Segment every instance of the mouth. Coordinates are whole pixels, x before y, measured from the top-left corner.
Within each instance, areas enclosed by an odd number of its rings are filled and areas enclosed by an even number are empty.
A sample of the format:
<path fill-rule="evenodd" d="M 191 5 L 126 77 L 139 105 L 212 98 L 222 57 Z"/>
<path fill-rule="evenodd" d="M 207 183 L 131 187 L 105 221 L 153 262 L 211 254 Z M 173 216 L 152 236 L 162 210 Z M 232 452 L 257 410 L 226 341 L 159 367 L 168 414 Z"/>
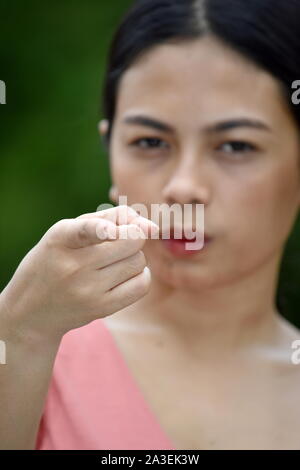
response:
<path fill-rule="evenodd" d="M 162 241 L 164 246 L 168 251 L 174 255 L 179 257 L 193 255 L 198 254 L 207 250 L 207 245 L 211 242 L 212 238 L 211 236 L 205 233 L 194 231 L 190 229 L 184 229 L 184 230 L 177 228 L 177 230 L 173 227 L 168 228 L 160 231 L 160 238 Z M 193 247 L 193 245 L 197 240 L 197 242 Z"/>
<path fill-rule="evenodd" d="M 211 241 L 212 237 L 206 233 L 203 234 L 203 232 L 190 229 L 189 228 L 169 227 L 170 228 L 161 229 L 159 237 L 161 239 L 168 240 L 172 240 L 178 242 L 186 243 L 190 242 L 191 243 L 197 240 L 204 240 L 204 243 Z"/>

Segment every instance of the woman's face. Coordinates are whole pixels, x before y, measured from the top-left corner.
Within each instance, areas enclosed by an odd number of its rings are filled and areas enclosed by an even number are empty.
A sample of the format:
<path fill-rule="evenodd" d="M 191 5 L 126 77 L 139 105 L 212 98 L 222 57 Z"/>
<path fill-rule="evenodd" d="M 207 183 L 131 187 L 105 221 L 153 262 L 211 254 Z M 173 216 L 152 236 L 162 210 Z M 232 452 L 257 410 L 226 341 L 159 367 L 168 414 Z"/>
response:
<path fill-rule="evenodd" d="M 144 203 L 151 216 L 151 204 L 204 204 L 205 231 L 212 239 L 205 249 L 189 257 L 177 257 L 165 248 L 165 243 L 160 240 L 147 240 L 144 251 L 154 276 L 169 286 L 198 290 L 202 287 L 211 287 L 232 282 L 254 271 L 280 254 L 292 228 L 298 211 L 300 196 L 299 162 L 300 154 L 299 133 L 288 106 L 281 95 L 277 82 L 268 74 L 214 38 L 208 36 L 198 40 L 158 46 L 147 52 L 124 74 L 120 84 L 110 148 L 110 159 L 112 180 L 119 194 L 127 196 L 128 205 Z M 142 116 L 164 124 L 160 127 L 124 121 L 127 117 Z"/>

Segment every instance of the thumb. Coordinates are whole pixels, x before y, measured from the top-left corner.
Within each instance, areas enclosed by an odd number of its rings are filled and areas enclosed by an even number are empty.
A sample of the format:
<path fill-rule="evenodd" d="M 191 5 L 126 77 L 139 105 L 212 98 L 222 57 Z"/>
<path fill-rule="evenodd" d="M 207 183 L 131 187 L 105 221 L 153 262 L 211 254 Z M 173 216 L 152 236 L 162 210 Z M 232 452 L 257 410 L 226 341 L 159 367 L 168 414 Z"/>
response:
<path fill-rule="evenodd" d="M 117 226 L 112 222 L 108 220 L 95 217 L 94 218 L 72 219 L 64 219 L 55 224 L 50 230 L 50 234 L 52 242 L 62 244 L 67 248 L 76 249 L 85 247 L 90 245 L 103 243 L 106 240 L 110 238 L 112 233 L 117 233 Z"/>

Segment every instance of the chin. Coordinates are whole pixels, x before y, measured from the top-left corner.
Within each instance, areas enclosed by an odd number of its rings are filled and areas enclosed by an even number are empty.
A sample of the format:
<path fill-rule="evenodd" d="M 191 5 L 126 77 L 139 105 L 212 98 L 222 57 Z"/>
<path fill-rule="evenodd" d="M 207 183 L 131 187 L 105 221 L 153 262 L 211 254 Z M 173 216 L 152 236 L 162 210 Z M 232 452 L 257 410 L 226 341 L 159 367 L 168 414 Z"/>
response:
<path fill-rule="evenodd" d="M 181 266 L 174 264 L 170 265 L 167 263 L 165 264 L 160 261 L 159 263 L 152 263 L 150 266 L 151 271 L 156 282 L 160 284 L 163 284 L 171 288 L 178 289 L 184 289 L 185 291 L 198 292 L 203 288 L 204 289 L 212 286 L 208 284 L 208 277 L 206 276 L 200 275 L 195 272 L 193 272 L 182 265 Z"/>
<path fill-rule="evenodd" d="M 211 288 L 217 283 L 212 272 L 208 273 L 208 265 L 204 266 L 196 262 L 189 262 L 191 260 L 175 258 L 156 247 L 154 242 L 153 244 L 145 245 L 143 250 L 149 263 L 149 267 L 153 276 L 158 283 L 163 284 L 171 288 L 182 289 L 193 292 L 199 292 L 199 290 Z"/>

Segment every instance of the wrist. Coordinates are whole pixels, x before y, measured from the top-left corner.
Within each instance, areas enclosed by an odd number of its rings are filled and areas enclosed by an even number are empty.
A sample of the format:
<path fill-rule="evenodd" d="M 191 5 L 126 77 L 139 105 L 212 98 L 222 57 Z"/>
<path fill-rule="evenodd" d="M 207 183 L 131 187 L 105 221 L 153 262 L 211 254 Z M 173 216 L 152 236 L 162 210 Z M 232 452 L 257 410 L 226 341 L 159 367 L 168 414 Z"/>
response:
<path fill-rule="evenodd" d="M 16 347 L 20 347 L 25 350 L 33 352 L 38 351 L 39 353 L 42 351 L 57 350 L 63 335 L 51 335 L 37 331 L 31 327 L 26 320 L 26 315 L 21 312 L 18 312 L 18 306 L 13 305 L 8 301 L 5 290 L 0 295 L 0 340 L 6 344 L 10 344 Z"/>

